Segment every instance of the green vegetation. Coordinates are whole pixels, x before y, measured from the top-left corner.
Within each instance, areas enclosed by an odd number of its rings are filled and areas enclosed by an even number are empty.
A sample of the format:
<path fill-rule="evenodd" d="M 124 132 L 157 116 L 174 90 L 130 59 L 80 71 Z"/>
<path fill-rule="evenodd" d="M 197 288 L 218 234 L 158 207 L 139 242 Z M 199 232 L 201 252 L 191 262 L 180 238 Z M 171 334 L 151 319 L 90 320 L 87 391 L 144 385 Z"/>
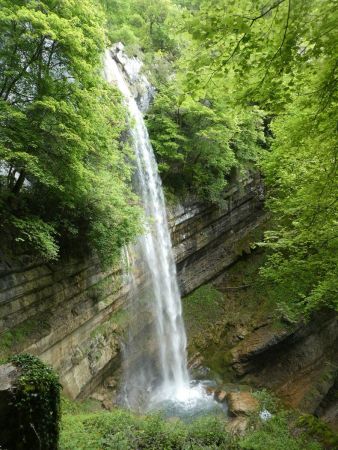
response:
<path fill-rule="evenodd" d="M 336 200 L 337 166 L 336 126 L 337 118 L 337 37 L 335 31 L 338 18 L 337 2 L 333 0 L 300 0 L 256 1 L 202 0 L 198 11 L 193 14 L 188 24 L 194 39 L 189 58 L 189 88 L 196 98 L 207 97 L 209 91 L 221 82 L 231 91 L 231 103 L 245 105 L 255 104 L 263 111 L 269 126 L 266 132 L 271 137 L 269 151 L 262 153 L 260 164 L 269 188 L 267 205 L 273 214 L 274 221 L 263 244 L 272 252 L 262 274 L 279 286 L 283 295 L 279 302 L 290 317 L 296 317 L 322 307 L 337 308 L 337 236 L 336 232 L 337 214 Z"/>
<path fill-rule="evenodd" d="M 158 415 L 141 417 L 123 410 L 117 410 L 110 413 L 83 414 L 64 416 L 60 444 L 60 450 L 87 449 L 95 450 L 110 449 L 132 450 L 137 448 L 150 450 L 196 448 L 222 448 L 229 440 L 228 436 L 224 431 L 224 423 L 212 418 L 193 423 L 190 427 L 179 421 L 167 422 Z"/>
<path fill-rule="evenodd" d="M 264 174 L 268 190 L 267 205 L 273 217 L 263 244 L 270 253 L 262 275 L 278 286 L 279 306 L 292 321 L 321 307 L 337 308 L 337 291 L 335 281 L 337 276 L 336 193 L 337 150 L 336 141 L 337 101 L 337 41 L 335 30 L 338 18 L 336 0 L 282 0 L 266 2 L 262 0 L 214 0 L 146 2 L 139 0 L 117 1 L 105 1 L 110 15 L 110 31 L 116 39 L 124 34 L 130 52 L 145 51 L 147 66 L 151 68 L 157 94 L 152 107 L 147 116 L 147 122 L 164 183 L 169 191 L 182 195 L 191 192 L 209 201 L 221 203 L 223 188 L 241 172 L 258 166 Z"/>
<path fill-rule="evenodd" d="M 175 30 L 177 31 L 184 23 L 181 10 L 170 0 L 101 0 L 106 12 L 108 33 L 109 38 L 111 42 L 115 42 L 122 41 L 129 49 L 129 53 L 139 53 L 141 50 L 151 61 L 155 56 L 161 60 L 161 53 L 168 54 L 174 54 L 178 52 L 178 48 L 181 37 L 176 35 Z"/>
<path fill-rule="evenodd" d="M 242 167 L 250 167 L 256 160 L 264 140 L 262 112 L 256 107 L 246 108 L 233 106 L 221 85 L 210 92 L 206 98 L 197 100 L 188 94 L 183 96 L 186 86 L 178 79 L 160 87 L 152 108 L 147 117 L 147 121 L 152 143 L 157 155 L 164 182 L 175 192 L 181 194 L 193 192 L 201 198 L 217 203 L 222 201 L 222 193 L 230 180 L 233 171 Z"/>
<path fill-rule="evenodd" d="M 18 255 L 29 251 L 41 258 L 52 260 L 71 252 L 96 252 L 104 263 L 111 263 L 121 247 L 140 231 L 139 210 L 130 186 L 132 167 L 130 148 L 122 138 L 126 116 L 119 94 L 102 80 L 102 52 L 109 43 L 123 40 L 130 55 L 141 54 L 158 92 L 147 117 L 148 127 L 167 192 L 183 196 L 190 192 L 210 202 L 221 203 L 224 188 L 244 171 L 262 169 L 268 189 L 267 205 L 273 217 L 263 243 L 270 255 L 261 274 L 278 286 L 280 307 L 291 320 L 322 307 L 337 308 L 337 270 L 336 201 L 337 41 L 335 30 L 338 17 L 336 0 L 258 0 L 87 0 L 80 2 L 1 0 L 0 30 L 3 37 L 0 49 L 0 181 L 1 233 Z"/>
<path fill-rule="evenodd" d="M 204 417 L 189 423 L 185 423 L 177 419 L 166 421 L 158 415 L 141 416 L 119 409 L 109 412 L 88 413 L 88 405 L 74 407 L 68 402 L 64 411 L 61 430 L 60 450 L 102 450 L 107 449 L 132 450 L 136 449 L 159 450 L 209 450 L 213 449 L 242 450 L 284 449 L 301 450 L 319 450 L 323 448 L 321 437 L 317 435 L 311 435 L 301 424 L 301 419 L 294 413 L 287 413 L 281 410 L 273 409 L 274 417 L 266 422 L 262 422 L 256 414 L 248 418 L 250 424 L 244 436 L 240 437 L 227 431 L 227 420 L 214 417 Z M 256 394 L 258 398 L 262 400 L 262 407 L 267 403 L 276 407 L 276 402 L 265 392 Z"/>
<path fill-rule="evenodd" d="M 127 52 L 138 55 L 142 50 L 142 57 L 146 64 L 146 69 L 151 69 L 150 78 L 158 90 L 153 105 L 147 116 L 147 122 L 153 146 L 157 156 L 163 180 L 167 188 L 178 196 L 192 192 L 209 201 L 218 202 L 222 201 L 222 192 L 230 180 L 234 171 L 252 166 L 265 142 L 263 114 L 259 107 L 252 105 L 248 107 L 240 104 L 236 106 L 231 100 L 232 94 L 223 82 L 213 85 L 206 96 L 196 97 L 190 94 L 189 80 L 186 56 L 191 53 L 192 35 L 186 30 L 192 12 L 189 8 L 193 2 L 184 2 L 168 0 L 130 0 L 126 1 L 114 0 L 104 0 L 104 4 L 108 20 L 108 35 L 112 41 L 123 41 L 127 46 Z"/>
<path fill-rule="evenodd" d="M 309 437 L 301 436 L 297 438 L 290 433 L 290 423 L 286 414 L 285 413 L 281 413 L 265 423 L 261 428 L 246 436 L 240 441 L 240 448 L 248 450 L 261 450 L 265 448 L 267 449 L 282 450 L 299 450 L 303 449 L 312 450 L 318 450 L 323 447 L 317 442 L 309 442 Z"/>
<path fill-rule="evenodd" d="M 24 346 L 26 346 L 50 332 L 50 325 L 45 314 L 38 314 L 37 316 L 28 319 L 20 323 L 16 326 L 2 333 L 0 341 L 0 358 L 5 358 L 12 354 L 20 352 Z"/>
<path fill-rule="evenodd" d="M 43 448 L 47 450 L 57 450 L 58 446 L 60 413 L 60 392 L 61 386 L 59 383 L 58 377 L 52 369 L 45 365 L 37 358 L 28 354 L 22 354 L 11 357 L 8 362 L 10 362 L 19 368 L 20 372 L 14 393 L 14 402 L 13 406 L 15 413 L 12 418 L 7 418 L 11 423 L 13 430 L 17 430 L 16 445 L 15 449 L 39 448 Z"/>
<path fill-rule="evenodd" d="M 272 328 L 285 329 L 290 325 L 284 321 L 283 312 L 276 308 L 276 298 L 278 293 L 274 285 L 259 277 L 259 270 L 266 260 L 264 253 L 260 250 L 256 250 L 250 254 L 245 254 L 227 270 L 223 277 L 219 279 L 216 286 L 209 284 L 204 285 L 197 289 L 191 294 L 182 299 L 184 317 L 188 338 L 188 352 L 191 357 L 198 353 L 202 356 L 204 365 L 210 368 L 213 377 L 221 383 L 238 382 L 231 367 L 232 356 L 230 350 L 238 341 L 238 335 L 250 334 L 259 324 L 269 323 Z"/>
<path fill-rule="evenodd" d="M 272 217 L 262 243 L 265 254 L 257 252 L 251 264 L 244 258 L 229 270 L 219 287 L 203 286 L 185 299 L 184 309 L 193 351 L 209 350 L 208 365 L 225 378 L 229 354 L 218 342 L 247 330 L 276 310 L 275 326 L 281 326 L 280 317 L 292 322 L 323 308 L 338 310 L 337 295 L 337 115 L 337 0 L 0 0 L 0 222 L 1 246 L 16 256 L 51 261 L 70 254 L 97 254 L 103 264 L 112 265 L 122 249 L 141 230 L 140 209 L 132 189 L 133 157 L 126 133 L 126 112 L 119 92 L 102 79 L 102 55 L 105 48 L 115 41 L 123 41 L 130 55 L 141 55 L 157 93 L 146 120 L 165 186 L 171 198 L 191 194 L 220 205 L 225 187 L 239 180 L 242 172 L 262 170 L 267 188 L 267 207 Z M 277 410 L 273 419 L 264 423 L 254 416 L 250 430 L 241 438 L 229 435 L 224 421 L 209 417 L 190 424 L 164 420 L 158 416 L 141 417 L 121 410 L 109 413 L 96 413 L 74 409 L 63 417 L 61 449 L 259 449 L 293 450 L 337 447 L 334 435 L 319 421 L 309 416 L 299 417 Z M 10 359 L 22 370 L 15 402 L 22 428 L 22 443 L 34 449 L 31 423 L 47 448 L 57 448 L 60 386 L 54 373 L 28 354 Z M 25 321 L 1 336 L 0 355 L 4 356 L 49 330 L 49 323 L 40 317 Z M 87 292 L 94 302 L 104 302 L 108 281 L 103 281 Z M 125 316 L 119 312 L 115 319 L 117 335 L 124 330 Z M 102 325 L 92 339 L 112 331 Z M 263 279 L 257 279 L 260 265 Z M 243 330 L 232 329 L 238 322 Z"/>
<path fill-rule="evenodd" d="M 338 434 L 333 431 L 326 423 L 320 420 L 314 416 L 309 414 L 304 414 L 297 419 L 297 424 L 305 429 L 307 434 L 318 440 L 322 443 L 325 448 L 334 448 L 338 447 Z"/>
<path fill-rule="evenodd" d="M 39 1 L 1 0 L 0 31 L 2 38 L 0 50 L 0 154 L 1 166 L 0 185 L 1 231 L 17 252 L 29 249 L 41 258 L 52 260 L 74 248 L 98 252 L 103 262 L 110 262 L 121 248 L 138 230 L 138 209 L 129 185 L 131 169 L 127 161 L 130 157 L 128 146 L 120 144 L 120 136 L 125 126 L 125 114 L 119 94 L 101 78 L 102 54 L 105 47 L 105 16 L 97 0 L 57 2 L 53 0 Z"/>

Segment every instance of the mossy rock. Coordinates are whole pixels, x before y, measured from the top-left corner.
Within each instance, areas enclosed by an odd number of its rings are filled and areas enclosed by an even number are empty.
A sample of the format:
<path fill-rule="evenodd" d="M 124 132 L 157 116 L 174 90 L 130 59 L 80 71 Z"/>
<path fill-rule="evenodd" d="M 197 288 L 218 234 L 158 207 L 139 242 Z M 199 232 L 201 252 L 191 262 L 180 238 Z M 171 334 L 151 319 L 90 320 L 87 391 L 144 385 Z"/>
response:
<path fill-rule="evenodd" d="M 15 450 L 41 449 L 46 450 L 58 450 L 60 412 L 60 386 L 58 377 L 52 369 L 44 364 L 37 358 L 28 354 L 22 354 L 10 358 L 2 367 L 3 379 L 1 395 L 0 416 L 0 448 Z"/>

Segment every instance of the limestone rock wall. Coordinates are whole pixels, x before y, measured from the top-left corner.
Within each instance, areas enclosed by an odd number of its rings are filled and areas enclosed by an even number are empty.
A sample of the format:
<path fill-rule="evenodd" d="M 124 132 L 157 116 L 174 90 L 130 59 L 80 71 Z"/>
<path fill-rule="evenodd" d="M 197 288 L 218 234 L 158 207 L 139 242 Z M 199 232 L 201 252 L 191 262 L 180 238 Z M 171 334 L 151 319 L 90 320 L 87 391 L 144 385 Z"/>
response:
<path fill-rule="evenodd" d="M 121 337 L 126 325 L 126 313 L 123 307 L 127 294 L 128 287 L 123 285 L 121 266 L 104 271 L 96 259 L 62 261 L 57 264 L 19 264 L 13 256 L 0 253 L 0 356 L 26 351 L 37 355 L 58 370 L 66 394 L 73 398 L 83 397 L 94 391 L 104 378 L 119 370 Z M 248 232 L 260 224 L 263 216 L 261 205 L 261 186 L 259 178 L 249 177 L 226 192 L 223 208 L 218 208 L 192 200 L 174 208 L 170 215 L 173 242 L 182 294 L 186 294 L 208 280 L 214 277 L 236 260 Z"/>
<path fill-rule="evenodd" d="M 102 271 L 100 264 L 92 258 L 84 262 L 70 261 L 57 265 L 44 264 L 28 267 L 11 267 L 7 261 L 7 269 L 1 271 L 0 286 L 0 351 L 2 355 L 24 351 L 36 354 L 59 371 L 65 392 L 75 398 L 100 379 L 101 372 L 118 357 L 119 349 L 118 329 L 121 314 L 119 311 L 126 293 L 121 284 L 121 274 L 119 270 Z M 6 266 L 6 260 L 2 260 L 2 266 Z"/>
<path fill-rule="evenodd" d="M 252 385 L 269 388 L 277 393 L 288 405 L 310 413 L 314 413 L 333 386 L 338 376 L 337 352 L 338 348 L 338 316 L 331 312 L 321 311 L 306 324 L 301 323 L 280 329 L 268 324 L 255 330 L 231 350 L 233 368 L 240 379 Z"/>
<path fill-rule="evenodd" d="M 261 224 L 266 219 L 262 209 L 263 191 L 262 184 L 258 176 L 250 176 L 241 182 L 231 186 L 224 196 L 224 204 L 219 208 L 196 201 L 190 201 L 185 204 L 176 206 L 171 212 L 172 240 L 177 263 L 178 274 L 182 295 L 185 295 L 218 275 L 234 262 L 242 252 L 246 244 L 246 236 Z"/>

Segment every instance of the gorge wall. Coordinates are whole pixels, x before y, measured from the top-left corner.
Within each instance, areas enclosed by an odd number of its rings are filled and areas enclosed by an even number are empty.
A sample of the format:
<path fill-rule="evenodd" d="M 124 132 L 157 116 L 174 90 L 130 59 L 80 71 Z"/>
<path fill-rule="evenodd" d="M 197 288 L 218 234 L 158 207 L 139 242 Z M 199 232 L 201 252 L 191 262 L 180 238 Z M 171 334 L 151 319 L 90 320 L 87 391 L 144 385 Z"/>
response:
<path fill-rule="evenodd" d="M 65 393 L 72 398 L 82 398 L 90 394 L 107 376 L 118 373 L 121 360 L 121 339 L 126 323 L 126 313 L 123 306 L 127 295 L 127 286 L 123 283 L 121 266 L 104 271 L 96 258 L 92 257 L 82 261 L 76 260 L 61 261 L 57 264 L 27 264 L 20 262 L 12 255 L 0 253 L 0 356 L 21 352 L 28 352 L 38 356 L 51 365 L 59 372 Z M 192 200 L 170 209 L 170 223 L 181 291 L 186 294 L 219 274 L 236 260 L 241 253 L 247 234 L 260 225 L 264 217 L 262 206 L 262 187 L 259 177 L 248 175 L 245 179 L 232 185 L 225 194 L 223 207 L 217 207 Z"/>

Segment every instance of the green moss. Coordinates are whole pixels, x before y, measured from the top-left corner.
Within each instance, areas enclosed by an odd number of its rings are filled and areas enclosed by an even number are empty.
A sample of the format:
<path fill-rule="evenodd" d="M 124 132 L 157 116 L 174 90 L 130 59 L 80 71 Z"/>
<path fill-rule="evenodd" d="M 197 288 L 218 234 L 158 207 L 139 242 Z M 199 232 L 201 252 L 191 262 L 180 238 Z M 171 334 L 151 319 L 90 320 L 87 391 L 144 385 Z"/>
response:
<path fill-rule="evenodd" d="M 60 392 L 61 386 L 57 375 L 52 369 L 44 364 L 37 358 L 28 354 L 22 354 L 11 357 L 8 361 L 19 368 L 19 374 L 13 393 L 13 398 L 11 406 L 13 413 L 8 415 L 6 419 L 7 423 L 3 424 L 6 428 L 16 431 L 9 435 L 5 448 L 12 448 L 18 450 L 35 449 L 56 450 L 58 447 L 59 431 L 60 409 Z"/>
<path fill-rule="evenodd" d="M 214 378 L 222 383 L 231 382 L 233 381 L 235 377 L 234 372 L 231 365 L 232 361 L 232 356 L 229 350 L 222 345 L 216 344 L 212 344 L 214 345 L 208 346 L 207 350 L 203 352 L 204 358 L 204 363 L 211 371 L 212 378 Z"/>
<path fill-rule="evenodd" d="M 216 321 L 219 317 L 223 310 L 222 306 L 223 302 L 223 294 L 211 285 L 207 284 L 197 289 L 191 294 L 184 298 L 183 302 L 184 314 L 186 318 L 187 326 L 194 329 L 198 328 L 198 324 L 202 325 L 208 325 Z"/>
<path fill-rule="evenodd" d="M 10 330 L 8 330 L 1 334 L 0 345 L 0 358 L 5 358 L 12 354 L 20 351 L 23 347 L 28 345 L 39 337 L 46 335 L 50 330 L 50 326 L 45 315 L 37 315 L 38 316 L 25 320 Z"/>
<path fill-rule="evenodd" d="M 223 317 L 223 294 L 211 285 L 204 285 L 196 290 L 191 294 L 183 299 L 183 310 L 188 336 L 189 336 L 190 352 L 199 349 L 204 348 L 214 340 L 215 334 L 215 329 L 217 322 Z"/>
<path fill-rule="evenodd" d="M 124 309 L 121 308 L 113 314 L 112 319 L 112 321 L 118 325 L 119 327 L 123 328 L 126 326 L 128 319 L 128 312 Z"/>
<path fill-rule="evenodd" d="M 120 273 L 113 276 L 110 275 L 100 280 L 94 285 L 88 288 L 87 292 L 88 296 L 92 299 L 94 303 L 98 303 L 105 300 L 109 295 L 114 293 L 118 291 L 121 287 L 121 282 L 122 282 Z"/>

